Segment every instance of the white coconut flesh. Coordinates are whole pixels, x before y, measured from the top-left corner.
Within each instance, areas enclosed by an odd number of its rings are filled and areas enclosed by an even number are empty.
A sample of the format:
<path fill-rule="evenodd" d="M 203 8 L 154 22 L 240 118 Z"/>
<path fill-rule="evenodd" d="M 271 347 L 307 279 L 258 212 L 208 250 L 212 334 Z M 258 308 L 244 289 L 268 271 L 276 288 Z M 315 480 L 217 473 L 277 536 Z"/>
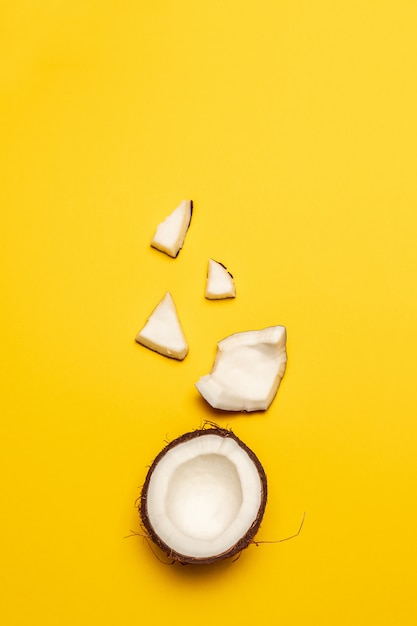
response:
<path fill-rule="evenodd" d="M 191 200 L 183 200 L 175 210 L 165 218 L 165 220 L 158 225 L 155 233 L 151 242 L 151 246 L 163 252 L 172 257 L 176 257 L 183 245 L 191 220 L 193 204 Z"/>
<path fill-rule="evenodd" d="M 205 295 L 206 299 L 223 299 L 236 297 L 236 290 L 234 280 L 232 276 L 222 264 L 209 258 Z"/>
<path fill-rule="evenodd" d="M 173 298 L 170 292 L 167 292 L 163 298 L 154 309 L 143 328 L 136 336 L 136 342 L 165 356 L 179 360 L 183 360 L 188 352 L 188 344 L 180 323 Z"/>
<path fill-rule="evenodd" d="M 214 408 L 230 411 L 248 411 L 266 410 L 270 405 L 276 394 L 285 371 L 287 359 L 286 348 L 286 329 L 282 326 L 274 326 L 259 330 L 236 333 L 224 339 L 217 344 L 217 351 L 211 373 L 200 378 L 196 386 L 203 398 Z"/>
<path fill-rule="evenodd" d="M 253 525 L 259 514 L 266 483 L 263 484 L 257 467 L 246 451 L 234 439 L 210 434 L 188 440 L 173 447 L 159 460 L 153 470 L 148 486 L 146 500 L 148 522 L 159 539 L 171 550 L 190 559 L 209 559 L 227 552 L 241 540 Z"/>

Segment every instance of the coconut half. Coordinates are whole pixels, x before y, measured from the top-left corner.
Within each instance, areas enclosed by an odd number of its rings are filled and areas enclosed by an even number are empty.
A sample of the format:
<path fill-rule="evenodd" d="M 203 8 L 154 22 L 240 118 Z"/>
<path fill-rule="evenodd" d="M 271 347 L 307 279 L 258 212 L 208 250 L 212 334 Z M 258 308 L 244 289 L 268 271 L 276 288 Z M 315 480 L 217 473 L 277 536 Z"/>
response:
<path fill-rule="evenodd" d="M 224 339 L 217 344 L 217 351 L 211 373 L 200 378 L 196 385 L 197 389 L 206 401 L 214 408 L 229 411 L 250 411 L 265 410 L 269 407 L 277 392 L 281 380 L 285 372 L 287 359 L 286 348 L 286 330 L 284 326 L 273 326 L 261 330 L 249 331 L 236 333 Z"/>
<path fill-rule="evenodd" d="M 208 299 L 223 299 L 236 297 L 236 290 L 233 277 L 227 269 L 222 263 L 209 259 L 208 266 L 205 296 Z"/>
<path fill-rule="evenodd" d="M 165 356 L 179 360 L 183 360 L 188 353 L 188 344 L 181 326 L 177 313 L 174 301 L 170 292 L 166 292 L 165 295 L 152 312 L 143 328 L 139 332 L 135 338 L 136 342 Z"/>
<path fill-rule="evenodd" d="M 167 445 L 158 455 L 150 467 L 141 493 L 139 510 L 143 525 L 152 541 L 172 559 L 185 564 L 207 564 L 236 555 L 250 544 L 258 530 L 264 513 L 267 497 L 267 479 L 259 458 L 230 430 L 214 427 L 184 434 Z"/>
<path fill-rule="evenodd" d="M 190 200 L 183 200 L 180 204 L 171 214 L 167 216 L 165 220 L 158 225 L 155 233 L 151 242 L 151 246 L 163 252 L 172 257 L 176 257 L 182 247 L 190 224 L 193 207 L 193 202 Z"/>

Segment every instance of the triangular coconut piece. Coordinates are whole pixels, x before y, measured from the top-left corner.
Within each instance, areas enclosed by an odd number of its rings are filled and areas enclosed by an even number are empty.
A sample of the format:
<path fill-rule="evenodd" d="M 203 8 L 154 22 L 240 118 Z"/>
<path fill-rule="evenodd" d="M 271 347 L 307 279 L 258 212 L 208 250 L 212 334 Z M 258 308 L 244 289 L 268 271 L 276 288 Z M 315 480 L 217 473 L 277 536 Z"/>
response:
<path fill-rule="evenodd" d="M 193 202 L 190 200 L 183 200 L 180 204 L 171 214 L 167 216 L 165 220 L 158 225 L 153 238 L 151 242 L 151 246 L 163 252 L 172 257 L 176 257 L 182 247 L 190 224 L 193 207 Z"/>
<path fill-rule="evenodd" d="M 236 333 L 224 339 L 217 344 L 217 352 L 211 373 L 200 378 L 196 385 L 197 389 L 206 401 L 214 408 L 230 411 L 249 411 L 266 410 L 276 395 L 281 379 L 284 374 L 287 360 L 286 349 L 286 329 L 282 326 L 274 326 L 259 330 Z"/>
<path fill-rule="evenodd" d="M 209 259 L 205 295 L 206 299 L 223 299 L 236 297 L 236 290 L 233 277 L 223 264 L 212 259 Z"/>
<path fill-rule="evenodd" d="M 155 308 L 149 317 L 145 325 L 137 335 L 135 340 L 146 347 L 159 353 L 165 356 L 180 360 L 183 360 L 188 353 L 188 345 L 178 318 L 176 308 L 171 293 L 167 292 L 164 297 Z"/>

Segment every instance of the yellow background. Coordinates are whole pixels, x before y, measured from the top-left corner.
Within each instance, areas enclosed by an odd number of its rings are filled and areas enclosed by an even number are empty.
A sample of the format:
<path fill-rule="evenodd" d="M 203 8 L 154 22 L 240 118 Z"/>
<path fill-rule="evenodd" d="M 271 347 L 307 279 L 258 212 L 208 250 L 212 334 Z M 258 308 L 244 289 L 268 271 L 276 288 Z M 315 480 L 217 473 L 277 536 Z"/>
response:
<path fill-rule="evenodd" d="M 10 2 L 0 4 L 1 398 L 1 624 L 10 625 L 226 624 L 413 625 L 417 622 L 415 591 L 416 516 L 417 188 L 417 4 L 404 0 L 212 2 L 99 0 Z M 270 498 L 258 539 L 275 540 L 293 534 L 306 510 L 306 522 L 299 537 L 283 544 L 251 546 L 237 562 L 201 568 L 162 565 L 141 537 L 123 537 L 141 528 L 134 505 L 149 464 L 167 440 L 200 426 L 208 418 L 231 428 L 259 455 L 269 478 Z M 219 416 L 206 406 L 193 385 L 211 366 L 217 341 L 231 333 L 276 324 L 287 326 L 289 365 L 275 401 L 264 414 Z M 172 291 L 191 350 L 183 363 L 168 360 L 134 343 L 134 337 L 167 289 Z M 194 218 L 181 254 L 175 261 L 148 246 L 157 223 L 189 196 L 195 203 Z M 238 295 L 235 301 L 209 302 L 203 298 L 208 257 L 224 262 L 235 276 Z"/>

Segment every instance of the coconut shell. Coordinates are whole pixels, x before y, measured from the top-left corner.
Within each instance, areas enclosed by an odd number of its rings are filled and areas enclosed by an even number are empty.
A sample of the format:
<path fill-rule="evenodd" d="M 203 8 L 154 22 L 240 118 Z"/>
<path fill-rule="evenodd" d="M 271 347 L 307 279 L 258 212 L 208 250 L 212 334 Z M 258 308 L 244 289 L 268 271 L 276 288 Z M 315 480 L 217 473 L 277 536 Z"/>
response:
<path fill-rule="evenodd" d="M 150 539 L 172 560 L 184 564 L 209 564 L 235 556 L 247 548 L 252 542 L 261 524 L 267 501 L 267 478 L 261 463 L 253 451 L 230 430 L 214 426 L 216 427 L 204 428 L 186 433 L 177 438 L 164 447 L 154 460 L 149 469 L 141 493 L 138 508 L 142 523 Z M 147 495 L 150 480 L 155 469 L 161 459 L 173 448 L 194 438 L 206 436 L 213 435 L 225 438 L 231 438 L 245 451 L 254 464 L 258 472 L 262 489 L 260 505 L 255 519 L 245 534 L 233 545 L 226 551 L 209 557 L 199 558 L 179 553 L 174 550 L 161 539 L 154 529 L 149 518 L 147 504 Z"/>

